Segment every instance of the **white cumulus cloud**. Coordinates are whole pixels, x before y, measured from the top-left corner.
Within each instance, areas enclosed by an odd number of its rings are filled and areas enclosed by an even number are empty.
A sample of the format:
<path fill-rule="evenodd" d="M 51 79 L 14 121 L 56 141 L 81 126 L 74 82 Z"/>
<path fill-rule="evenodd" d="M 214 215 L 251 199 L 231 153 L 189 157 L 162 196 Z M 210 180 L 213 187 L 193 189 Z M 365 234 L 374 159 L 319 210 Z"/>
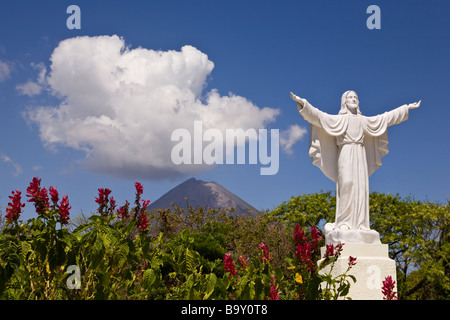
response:
<path fill-rule="evenodd" d="M 306 133 L 308 133 L 306 129 L 297 125 L 291 125 L 287 130 L 281 131 L 280 136 L 280 144 L 282 148 L 282 150 L 288 154 L 292 154 L 293 152 L 292 147 L 297 141 L 301 140 Z"/>
<path fill-rule="evenodd" d="M 25 83 L 17 85 L 16 88 L 20 95 L 26 95 L 30 97 L 37 95 L 39 95 L 42 91 L 46 83 L 46 74 L 47 70 L 44 64 L 42 62 L 37 64 L 35 63 L 31 63 L 31 66 L 35 69 L 39 71 L 39 73 L 36 81 L 29 80 Z"/>
<path fill-rule="evenodd" d="M 42 87 L 37 83 L 30 80 L 25 83 L 17 85 L 16 88 L 17 91 L 22 95 L 32 96 L 40 94 L 42 90 Z"/>
<path fill-rule="evenodd" d="M 205 129 L 216 128 L 223 131 L 227 128 L 258 129 L 275 120 L 280 110 L 266 107 L 260 108 L 244 97 L 231 94 L 223 96 L 215 89 L 203 94 L 207 79 L 215 66 L 208 56 L 192 46 L 183 46 L 180 51 L 157 51 L 139 47 L 133 49 L 125 45 L 125 40 L 117 36 L 73 37 L 60 42 L 51 55 L 51 65 L 45 81 L 52 95 L 62 98 L 59 106 L 41 106 L 28 109 L 24 114 L 25 118 L 38 126 L 41 140 L 49 148 L 64 146 L 84 151 L 86 155 L 84 161 L 93 171 L 129 178 L 141 178 L 156 179 L 200 172 L 209 168 L 205 165 L 172 165 L 170 154 L 175 142 L 171 142 L 171 133 L 178 128 L 186 128 L 192 132 L 194 121 L 201 120 Z"/>
<path fill-rule="evenodd" d="M 11 69 L 8 63 L 4 62 L 0 60 L 0 82 L 1 82 L 9 78 L 10 77 Z"/>
<path fill-rule="evenodd" d="M 0 153 L 0 157 L 4 163 L 10 163 L 14 170 L 12 173 L 14 176 L 18 176 L 23 172 L 22 168 L 19 164 L 15 162 L 8 156 L 4 154 Z"/>

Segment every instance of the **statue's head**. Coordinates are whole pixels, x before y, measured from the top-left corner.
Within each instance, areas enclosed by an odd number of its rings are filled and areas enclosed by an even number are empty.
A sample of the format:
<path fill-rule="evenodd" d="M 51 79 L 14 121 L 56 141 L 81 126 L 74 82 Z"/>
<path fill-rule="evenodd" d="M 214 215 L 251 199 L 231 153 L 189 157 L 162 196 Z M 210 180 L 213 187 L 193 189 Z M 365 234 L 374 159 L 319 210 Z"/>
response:
<path fill-rule="evenodd" d="M 361 114 L 359 107 L 359 102 L 358 97 L 355 91 L 350 90 L 345 92 L 342 96 L 341 101 L 341 109 L 339 113 L 340 114 L 345 114 L 349 112 L 356 114 Z"/>

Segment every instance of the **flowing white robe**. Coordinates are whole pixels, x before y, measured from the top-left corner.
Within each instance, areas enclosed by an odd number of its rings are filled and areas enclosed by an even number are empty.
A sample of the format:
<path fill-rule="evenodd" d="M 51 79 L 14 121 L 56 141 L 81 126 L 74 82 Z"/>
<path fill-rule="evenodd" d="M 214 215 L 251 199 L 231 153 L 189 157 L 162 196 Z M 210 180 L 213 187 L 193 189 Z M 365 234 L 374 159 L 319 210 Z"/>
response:
<path fill-rule="evenodd" d="M 334 228 L 344 230 L 370 230 L 369 221 L 369 177 L 382 163 L 382 159 L 388 152 L 388 142 L 387 127 L 399 123 L 408 119 L 408 106 L 404 105 L 393 110 L 376 116 L 368 117 L 361 115 L 355 115 L 350 112 L 337 115 L 330 115 L 319 110 L 311 105 L 303 98 L 304 106 L 299 112 L 310 125 L 310 145 L 309 154 L 312 158 L 313 164 L 320 168 L 325 175 L 336 183 L 336 218 Z"/>

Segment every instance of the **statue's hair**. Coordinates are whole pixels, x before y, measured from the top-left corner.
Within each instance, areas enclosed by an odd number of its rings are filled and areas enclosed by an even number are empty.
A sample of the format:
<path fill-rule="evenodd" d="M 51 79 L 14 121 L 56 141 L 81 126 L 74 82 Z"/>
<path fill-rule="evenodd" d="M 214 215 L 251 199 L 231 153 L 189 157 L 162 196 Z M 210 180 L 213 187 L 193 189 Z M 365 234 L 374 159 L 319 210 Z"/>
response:
<path fill-rule="evenodd" d="M 352 90 L 345 91 L 341 98 L 341 108 L 339 112 L 339 114 L 345 114 L 349 112 L 348 107 L 347 109 L 346 102 L 347 96 L 350 92 L 354 92 L 356 95 L 356 92 Z M 357 110 L 357 114 L 361 115 L 362 114 L 359 108 L 359 106 L 358 104 Z"/>

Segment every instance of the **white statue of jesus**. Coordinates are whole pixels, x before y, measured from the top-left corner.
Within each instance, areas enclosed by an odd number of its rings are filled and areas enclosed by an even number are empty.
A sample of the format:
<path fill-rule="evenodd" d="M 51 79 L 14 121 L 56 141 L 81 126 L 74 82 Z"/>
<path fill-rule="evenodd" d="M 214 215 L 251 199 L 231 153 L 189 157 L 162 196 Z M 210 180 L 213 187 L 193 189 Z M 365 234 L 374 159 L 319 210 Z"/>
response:
<path fill-rule="evenodd" d="M 379 234 L 374 230 L 370 230 L 369 221 L 369 177 L 382 163 L 382 159 L 388 152 L 388 142 L 387 127 L 407 120 L 409 110 L 419 107 L 421 102 L 403 105 L 393 110 L 376 116 L 368 117 L 362 115 L 359 108 L 359 102 L 357 94 L 353 91 L 347 91 L 342 95 L 341 104 L 341 109 L 337 115 L 331 115 L 314 108 L 308 101 L 297 96 L 291 92 L 291 98 L 296 101 L 298 110 L 305 120 L 310 123 L 310 145 L 309 154 L 312 158 L 313 164 L 320 168 L 325 175 L 336 183 L 336 216 L 334 225 L 329 223 L 325 225 L 325 235 L 326 243 L 380 243 Z"/>

